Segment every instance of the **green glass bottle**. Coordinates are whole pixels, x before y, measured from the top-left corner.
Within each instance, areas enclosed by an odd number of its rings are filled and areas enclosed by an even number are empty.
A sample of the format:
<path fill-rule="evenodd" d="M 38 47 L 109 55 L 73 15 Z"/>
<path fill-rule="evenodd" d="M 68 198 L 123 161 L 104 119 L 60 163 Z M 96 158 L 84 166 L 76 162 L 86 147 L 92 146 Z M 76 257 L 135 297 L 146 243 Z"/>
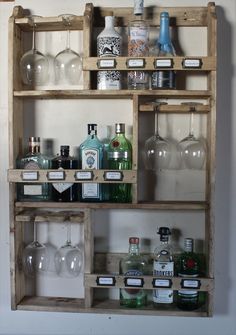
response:
<path fill-rule="evenodd" d="M 128 139 L 125 136 L 125 124 L 121 123 L 117 123 L 115 126 L 116 135 L 111 141 L 109 145 L 108 152 L 108 168 L 112 170 L 128 170 L 132 169 L 132 146 Z M 112 202 L 131 202 L 132 198 L 131 197 L 131 184 L 118 183 L 110 184 L 109 191 L 109 200 Z"/>
<path fill-rule="evenodd" d="M 120 273 L 126 276 L 134 277 L 135 276 L 141 276 L 147 274 L 147 262 L 144 257 L 140 255 L 139 246 L 139 237 L 129 237 L 129 252 L 127 256 L 121 260 L 120 265 Z M 120 303 L 122 306 L 134 308 L 141 307 L 146 305 L 147 295 L 145 290 L 138 288 L 133 289 L 126 288 L 120 290 Z"/>

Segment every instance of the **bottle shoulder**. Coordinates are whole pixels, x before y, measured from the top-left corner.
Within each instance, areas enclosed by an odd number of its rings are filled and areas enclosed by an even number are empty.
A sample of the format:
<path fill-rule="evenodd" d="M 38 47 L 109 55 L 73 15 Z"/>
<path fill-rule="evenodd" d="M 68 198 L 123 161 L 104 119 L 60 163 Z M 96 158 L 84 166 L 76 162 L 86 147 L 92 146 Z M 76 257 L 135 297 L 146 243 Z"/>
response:
<path fill-rule="evenodd" d="M 81 144 L 79 148 L 81 152 L 82 151 L 86 149 L 92 149 L 92 148 L 96 149 L 100 148 L 98 149 L 103 149 L 103 143 L 98 139 L 99 138 L 95 136 L 93 137 L 87 137 L 87 139 L 83 142 Z"/>

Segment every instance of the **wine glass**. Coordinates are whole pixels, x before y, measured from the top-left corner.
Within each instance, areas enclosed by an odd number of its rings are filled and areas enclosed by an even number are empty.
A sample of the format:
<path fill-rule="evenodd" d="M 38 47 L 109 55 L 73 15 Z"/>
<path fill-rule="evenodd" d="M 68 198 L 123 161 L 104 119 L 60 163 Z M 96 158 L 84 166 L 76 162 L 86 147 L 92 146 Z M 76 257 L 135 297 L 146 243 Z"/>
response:
<path fill-rule="evenodd" d="M 80 55 L 76 52 L 71 49 L 70 44 L 70 30 L 69 28 L 71 24 L 71 20 L 76 15 L 67 14 L 63 14 L 62 17 L 63 21 L 67 28 L 66 48 L 62 51 L 57 54 L 54 60 L 54 64 L 55 76 L 56 82 L 60 84 L 70 84 L 75 85 L 79 83 L 80 78 L 82 71 L 82 61 Z"/>
<path fill-rule="evenodd" d="M 32 46 L 32 49 L 23 54 L 23 55 L 20 60 L 20 70 L 22 82 L 27 85 L 31 86 L 36 84 L 37 85 L 42 85 L 46 83 L 48 79 L 49 63 L 47 57 L 36 49 L 35 34 L 35 29 L 36 25 L 33 20 L 35 16 L 31 16 L 30 18 L 33 22 Z"/>
<path fill-rule="evenodd" d="M 72 278 L 77 277 L 80 273 L 82 265 L 82 253 L 80 249 L 76 246 L 73 246 L 71 242 L 71 224 L 67 223 L 67 239 L 64 245 L 58 249 L 55 255 L 55 264 L 56 272 L 58 276 L 68 278 Z"/>
<path fill-rule="evenodd" d="M 191 110 L 190 119 L 190 125 L 189 132 L 188 136 L 183 139 L 179 142 L 179 149 L 181 161 L 183 164 L 183 166 L 189 169 L 201 169 L 203 168 L 206 157 L 206 148 L 205 143 L 201 140 L 196 138 L 194 134 L 194 114 L 197 105 L 201 105 L 201 103 L 182 103 L 182 104 L 190 106 L 190 112 Z"/>
<path fill-rule="evenodd" d="M 49 256 L 47 250 L 47 249 L 44 244 L 41 244 L 37 239 L 37 232 L 36 223 L 34 220 L 34 237 L 33 241 L 24 248 L 22 256 L 23 269 L 26 275 L 30 277 L 34 277 L 37 273 L 42 274 L 43 274 L 48 270 L 49 260 Z"/>
<path fill-rule="evenodd" d="M 170 143 L 159 135 L 158 126 L 158 111 L 159 105 L 164 104 L 166 103 L 160 103 L 158 104 L 154 104 L 156 105 L 155 116 L 155 130 L 154 135 L 147 139 L 145 142 L 144 151 L 145 149 L 145 156 L 146 168 L 149 170 L 159 170 L 168 168 L 170 163 L 171 155 L 171 150 Z"/>

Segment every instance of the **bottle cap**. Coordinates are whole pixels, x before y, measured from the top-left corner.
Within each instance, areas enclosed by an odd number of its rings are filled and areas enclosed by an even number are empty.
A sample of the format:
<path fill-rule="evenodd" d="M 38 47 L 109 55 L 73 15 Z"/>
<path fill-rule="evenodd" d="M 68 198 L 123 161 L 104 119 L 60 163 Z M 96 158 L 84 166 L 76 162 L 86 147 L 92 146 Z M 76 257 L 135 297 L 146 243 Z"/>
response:
<path fill-rule="evenodd" d="M 69 151 L 70 147 L 67 145 L 62 145 L 61 147 L 60 145 L 60 150 L 63 151 Z"/>
<path fill-rule="evenodd" d="M 115 126 L 115 132 L 118 133 L 125 133 L 125 124 L 123 123 L 116 123 Z"/>
<path fill-rule="evenodd" d="M 93 131 L 97 132 L 97 124 L 88 124 L 88 134 L 92 133 L 90 132 Z"/>
<path fill-rule="evenodd" d="M 41 143 L 40 142 L 40 137 L 29 137 L 29 141 L 30 143 L 35 142 Z"/>
<path fill-rule="evenodd" d="M 132 244 L 139 244 L 139 238 L 137 237 L 130 237 L 129 239 L 129 243 Z"/>
<path fill-rule="evenodd" d="M 184 249 L 187 251 L 192 252 L 193 250 L 193 239 L 191 238 L 185 238 L 184 241 Z"/>
<path fill-rule="evenodd" d="M 134 15 L 141 15 L 143 14 L 144 0 L 134 0 Z"/>
<path fill-rule="evenodd" d="M 157 233 L 157 234 L 164 235 L 168 235 L 166 236 L 171 235 L 171 232 L 169 228 L 167 227 L 160 227 Z"/>

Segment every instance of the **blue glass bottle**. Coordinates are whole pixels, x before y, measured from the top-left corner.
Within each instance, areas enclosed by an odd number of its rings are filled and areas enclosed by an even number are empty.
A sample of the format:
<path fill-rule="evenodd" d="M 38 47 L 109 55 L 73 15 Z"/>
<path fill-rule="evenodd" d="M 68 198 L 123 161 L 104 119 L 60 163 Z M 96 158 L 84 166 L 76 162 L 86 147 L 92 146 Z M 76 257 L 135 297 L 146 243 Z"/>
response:
<path fill-rule="evenodd" d="M 162 12 L 160 15 L 160 30 L 159 39 L 158 39 L 154 54 L 159 57 L 172 57 L 176 55 L 173 45 L 171 41 L 169 29 L 169 16 L 168 12 Z M 161 70 L 159 71 L 153 71 L 152 76 L 151 83 L 152 89 L 176 89 L 175 75 L 175 71 L 171 70 Z"/>
<path fill-rule="evenodd" d="M 88 124 L 88 136 L 86 140 L 80 145 L 79 149 L 80 163 L 80 167 L 85 170 L 96 169 L 101 169 L 103 166 L 103 146 L 102 142 L 98 139 L 97 134 L 97 124 Z M 103 193 L 102 184 L 94 183 L 82 183 L 80 189 L 80 201 L 91 202 L 103 201 Z"/>

